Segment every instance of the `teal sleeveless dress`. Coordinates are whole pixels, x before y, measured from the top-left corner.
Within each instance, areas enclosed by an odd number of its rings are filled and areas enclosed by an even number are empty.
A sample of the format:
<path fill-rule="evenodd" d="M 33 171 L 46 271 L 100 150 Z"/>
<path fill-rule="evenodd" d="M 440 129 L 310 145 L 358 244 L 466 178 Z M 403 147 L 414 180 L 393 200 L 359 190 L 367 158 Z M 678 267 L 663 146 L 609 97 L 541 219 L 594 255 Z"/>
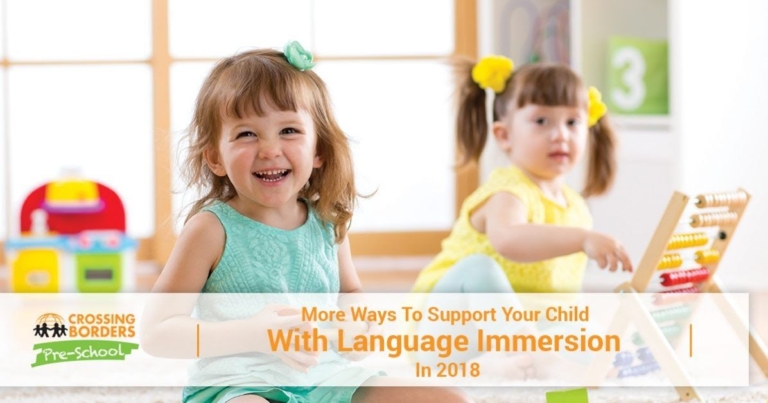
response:
<path fill-rule="evenodd" d="M 337 249 L 332 225 L 321 221 L 311 205 L 307 202 L 307 221 L 301 226 L 292 230 L 283 230 L 268 226 L 244 216 L 225 203 L 218 202 L 202 210 L 215 214 L 223 226 L 226 238 L 223 253 L 217 266 L 204 285 L 203 293 L 280 293 L 327 293 L 329 302 L 335 301 L 340 289 Z M 354 366 L 334 352 L 329 351 L 320 356 L 319 363 L 305 374 L 290 368 L 277 357 L 269 354 L 254 353 L 197 360 L 189 370 L 189 385 L 228 385 L 224 386 L 188 386 L 183 391 L 182 402 L 224 402 L 241 395 L 254 394 L 275 402 L 302 403 L 349 402 L 357 387 L 370 377 L 385 374 L 372 370 Z M 199 305 L 194 314 L 202 320 L 234 320 L 253 316 L 262 308 L 251 304 L 218 302 L 206 308 Z M 316 386 L 278 386 L 286 384 L 299 384 Z M 322 385 L 353 385 L 357 386 L 330 387 Z"/>

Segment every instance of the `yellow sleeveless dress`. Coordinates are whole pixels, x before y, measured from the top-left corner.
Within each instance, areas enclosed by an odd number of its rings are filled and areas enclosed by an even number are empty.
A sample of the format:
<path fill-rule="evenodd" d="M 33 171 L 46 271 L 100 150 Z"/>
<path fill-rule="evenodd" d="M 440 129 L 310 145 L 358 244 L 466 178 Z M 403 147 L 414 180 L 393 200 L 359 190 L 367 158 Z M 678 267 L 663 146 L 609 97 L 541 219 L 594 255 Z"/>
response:
<path fill-rule="evenodd" d="M 493 258 L 503 269 L 514 291 L 519 293 L 580 292 L 587 258 L 582 252 L 537 262 L 527 263 L 515 262 L 502 257 L 491 245 L 487 236 L 477 231 L 470 223 L 470 213 L 487 201 L 489 197 L 499 192 L 508 192 L 518 197 L 527 207 L 528 223 L 578 227 L 592 229 L 592 219 L 585 201 L 577 192 L 567 186 L 562 187 L 567 206 L 563 206 L 546 197 L 538 186 L 533 182 L 517 167 L 510 166 L 494 170 L 487 181 L 469 196 L 462 205 L 459 216 L 449 236 L 442 243 L 442 250 L 436 257 L 419 275 L 412 292 L 430 292 L 443 275 L 458 261 L 472 254 L 484 254 Z"/>

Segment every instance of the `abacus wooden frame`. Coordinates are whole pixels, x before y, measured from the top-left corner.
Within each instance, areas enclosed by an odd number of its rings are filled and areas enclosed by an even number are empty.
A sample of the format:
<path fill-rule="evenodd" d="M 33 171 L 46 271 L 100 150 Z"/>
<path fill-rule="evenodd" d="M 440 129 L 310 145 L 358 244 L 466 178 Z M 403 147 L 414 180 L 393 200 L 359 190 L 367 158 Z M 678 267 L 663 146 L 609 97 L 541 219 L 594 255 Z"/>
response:
<path fill-rule="evenodd" d="M 674 192 L 657 228 L 631 280 L 616 287 L 615 292 L 629 294 L 633 297 L 624 302 L 630 315 L 616 315 L 608 329 L 609 334 L 622 334 L 626 329 L 630 321 L 634 322 L 641 336 L 650 349 L 660 367 L 675 385 L 684 385 L 674 387 L 682 400 L 686 401 L 694 399 L 703 400 L 682 367 L 675 354 L 677 343 L 668 343 L 664 335 L 649 313 L 643 306 L 637 294 L 645 292 L 650 284 L 665 253 L 670 239 L 673 235 L 687 206 L 691 201 L 690 197 L 680 192 Z M 718 251 L 720 259 L 716 262 L 707 265 L 710 274 L 708 279 L 700 285 L 700 292 L 713 293 L 725 293 L 715 273 L 750 200 L 751 196 L 746 190 L 739 188 L 738 191 L 746 194 L 746 202 L 728 206 L 729 211 L 737 213 L 737 220 L 729 225 L 721 227 L 727 236 L 715 238 L 710 248 Z M 767 377 L 768 375 L 768 350 L 755 331 L 741 318 L 734 306 L 722 298 L 715 298 L 717 304 L 738 334 L 749 331 L 749 353 Z M 605 371 L 610 365 L 610 355 L 602 354 L 590 365 L 584 382 L 589 386 L 599 385 L 604 377 Z M 676 340 L 686 340 L 685 333 Z M 684 332 L 688 331 L 688 326 L 683 326 Z M 690 311 L 695 311 L 697 302 Z"/>

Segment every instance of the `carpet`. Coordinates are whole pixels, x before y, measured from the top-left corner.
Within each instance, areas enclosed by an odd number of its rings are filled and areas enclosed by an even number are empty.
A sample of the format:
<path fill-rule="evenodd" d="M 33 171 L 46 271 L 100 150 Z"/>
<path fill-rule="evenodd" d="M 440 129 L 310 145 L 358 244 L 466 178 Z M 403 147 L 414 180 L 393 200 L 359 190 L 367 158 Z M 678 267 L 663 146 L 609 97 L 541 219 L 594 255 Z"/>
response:
<path fill-rule="evenodd" d="M 0 402 L 39 403 L 61 402 L 66 403 L 84 402 L 93 403 L 133 403 L 137 402 L 156 403 L 175 403 L 180 401 L 182 388 L 78 388 L 0 388 Z M 588 390 L 590 403 L 658 403 L 677 402 L 680 401 L 672 388 L 604 388 Z M 515 388 L 467 388 L 466 392 L 478 403 L 505 403 L 509 402 L 532 403 L 546 403 L 545 393 L 554 388 L 526 387 Z M 764 403 L 768 400 L 768 383 L 747 388 L 713 389 L 699 389 L 706 402 Z"/>

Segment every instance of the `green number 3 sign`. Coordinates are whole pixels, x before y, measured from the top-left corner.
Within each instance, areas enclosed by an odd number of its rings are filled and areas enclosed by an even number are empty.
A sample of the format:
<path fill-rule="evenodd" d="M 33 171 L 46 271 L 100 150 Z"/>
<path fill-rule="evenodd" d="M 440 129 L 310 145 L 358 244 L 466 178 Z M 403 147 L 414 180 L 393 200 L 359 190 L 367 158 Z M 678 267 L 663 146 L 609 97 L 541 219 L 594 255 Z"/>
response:
<path fill-rule="evenodd" d="M 609 42 L 609 56 L 607 98 L 609 109 L 617 113 L 630 114 L 668 114 L 668 68 L 667 43 L 663 41 L 656 41 L 632 38 L 614 37 Z"/>

